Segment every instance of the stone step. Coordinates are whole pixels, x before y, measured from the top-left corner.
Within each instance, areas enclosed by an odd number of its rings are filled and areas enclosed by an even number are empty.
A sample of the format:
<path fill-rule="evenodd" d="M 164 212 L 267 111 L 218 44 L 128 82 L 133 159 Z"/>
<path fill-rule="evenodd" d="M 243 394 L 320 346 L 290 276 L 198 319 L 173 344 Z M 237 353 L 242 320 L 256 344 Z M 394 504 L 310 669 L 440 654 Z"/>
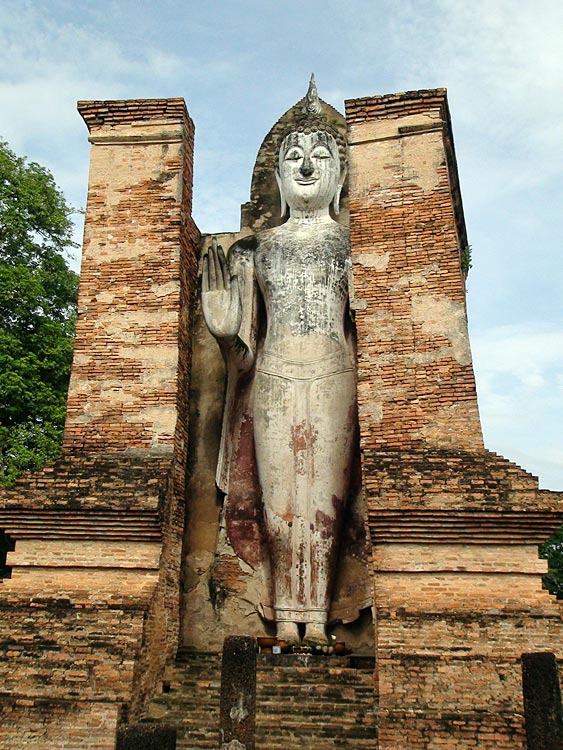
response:
<path fill-rule="evenodd" d="M 355 695 L 369 692 L 372 686 L 368 684 L 351 680 L 330 684 L 315 683 L 314 681 L 300 682 L 297 676 L 297 682 L 292 682 L 288 679 L 281 680 L 273 684 L 269 681 L 266 682 L 261 679 L 256 682 L 265 693 L 269 693 L 273 695 L 284 691 L 288 685 L 292 686 L 294 690 L 298 690 L 305 696 L 313 692 L 321 692 L 328 697 L 332 693 L 337 693 L 342 696 L 346 696 L 345 689 L 349 688 Z"/>
<path fill-rule="evenodd" d="M 304 745 L 309 738 L 339 740 L 341 744 L 345 745 L 355 739 L 375 740 L 376 719 L 356 715 L 353 723 L 342 723 L 338 714 L 333 714 L 329 724 L 327 717 L 318 717 L 317 721 L 310 721 L 302 716 L 300 721 L 296 720 L 291 723 L 283 724 L 279 722 L 279 717 L 265 717 L 263 721 L 257 722 L 256 731 L 256 740 L 258 745 L 269 737 L 276 737 L 281 745 L 285 745 L 286 740 L 300 742 Z"/>
<path fill-rule="evenodd" d="M 154 698 L 147 713 L 147 719 L 165 722 L 177 726 L 177 750 L 216 750 L 219 746 L 219 719 L 221 655 L 216 653 L 198 653 L 180 650 L 172 668 L 166 671 L 166 691 Z"/>
<path fill-rule="evenodd" d="M 180 729 L 177 735 L 176 750 L 216 750 L 220 747 L 219 735 L 217 732 L 215 736 L 204 735 L 200 737 L 193 733 L 183 733 Z"/>
<path fill-rule="evenodd" d="M 270 739 L 266 738 L 262 738 L 256 740 L 256 750 L 354 750 L 376 750 L 376 743 L 375 739 L 354 739 L 351 741 L 339 739 L 329 739 L 319 740 L 311 736 L 305 739 L 301 738 L 294 738 L 293 740 L 285 738 L 282 740 L 276 737 Z M 315 744 L 307 744 L 310 742 Z"/>
<path fill-rule="evenodd" d="M 317 750 L 376 750 L 376 717 L 374 711 L 373 658 L 321 657 L 277 657 L 260 655 L 258 659 L 257 680 L 257 711 L 256 750 L 303 750 L 312 746 Z"/>
<path fill-rule="evenodd" d="M 295 680 L 299 680 L 303 684 L 315 684 L 317 683 L 329 685 L 350 684 L 362 684 L 365 678 L 372 675 L 358 673 L 358 670 L 348 670 L 345 672 L 339 671 L 338 673 L 324 672 L 309 672 L 306 670 L 291 670 L 291 668 L 284 668 L 283 670 L 273 669 L 268 673 L 259 668 L 257 672 L 257 679 L 264 682 L 273 680 L 284 683 L 293 684 Z"/>
<path fill-rule="evenodd" d="M 328 701 L 322 696 L 313 696 L 308 700 L 298 693 L 292 696 L 268 695 L 259 694 L 259 705 L 268 706 L 268 713 L 272 715 L 280 715 L 282 717 L 299 706 L 302 714 L 306 712 L 312 717 L 321 716 L 326 716 L 328 711 L 335 711 L 342 712 L 351 709 L 368 711 L 373 705 L 373 700 L 363 699 L 355 700 L 351 699 L 343 700 L 339 700 L 338 696 L 331 697 Z"/>
<path fill-rule="evenodd" d="M 341 714 L 353 708 L 355 713 L 362 711 L 367 712 L 371 709 L 373 702 L 367 701 L 351 701 L 343 702 L 336 699 L 329 701 L 324 700 L 320 698 L 315 706 L 312 700 L 308 702 L 303 700 L 298 697 L 280 702 L 277 697 L 271 698 L 259 695 L 259 706 L 267 707 L 267 714 L 282 717 L 287 716 L 289 712 L 295 711 L 297 706 L 301 715 L 306 714 L 314 718 L 326 716 L 328 712 L 335 712 Z"/>
<path fill-rule="evenodd" d="M 312 746 L 317 750 L 375 750 L 376 719 L 374 705 L 373 657 L 328 657 L 269 655 L 257 655 L 257 693 L 256 750 L 306 750 Z M 220 654 L 202 654 L 185 651 L 179 653 L 174 665 L 167 671 L 166 690 L 152 701 L 146 720 L 166 722 L 177 726 L 177 750 L 216 750 L 219 746 L 219 726 L 221 658 Z"/>

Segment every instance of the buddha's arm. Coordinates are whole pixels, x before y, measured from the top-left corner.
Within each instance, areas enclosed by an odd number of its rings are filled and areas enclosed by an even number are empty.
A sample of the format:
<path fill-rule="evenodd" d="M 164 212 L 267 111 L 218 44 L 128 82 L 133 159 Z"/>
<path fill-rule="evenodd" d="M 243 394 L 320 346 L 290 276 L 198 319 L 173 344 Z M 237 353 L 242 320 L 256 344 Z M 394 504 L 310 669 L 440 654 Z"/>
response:
<path fill-rule="evenodd" d="M 237 243 L 230 249 L 228 262 L 214 237 L 212 244 L 204 258 L 202 281 L 202 307 L 207 326 L 218 342 L 229 367 L 241 372 L 246 372 L 252 367 L 254 360 L 255 339 L 254 308 L 253 238 Z"/>
<path fill-rule="evenodd" d="M 254 362 L 254 353 L 239 335 L 232 337 L 227 337 L 217 340 L 220 346 L 227 362 L 240 372 L 248 372 L 251 368 Z"/>

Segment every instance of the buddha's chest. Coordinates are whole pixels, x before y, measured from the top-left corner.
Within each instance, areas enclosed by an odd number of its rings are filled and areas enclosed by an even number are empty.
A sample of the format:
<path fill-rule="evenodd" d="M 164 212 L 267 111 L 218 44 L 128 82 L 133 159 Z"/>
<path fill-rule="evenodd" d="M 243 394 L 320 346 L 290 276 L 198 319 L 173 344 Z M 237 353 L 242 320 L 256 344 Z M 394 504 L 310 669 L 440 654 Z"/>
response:
<path fill-rule="evenodd" d="M 267 304 L 273 303 L 282 298 L 287 302 L 293 300 L 298 307 L 305 305 L 314 305 L 332 300 L 336 302 L 346 300 L 348 292 L 349 246 L 346 238 L 342 233 L 328 232 L 307 235 L 305 232 L 297 233 L 288 233 L 270 237 L 259 243 L 256 253 L 255 266 L 257 279 Z"/>

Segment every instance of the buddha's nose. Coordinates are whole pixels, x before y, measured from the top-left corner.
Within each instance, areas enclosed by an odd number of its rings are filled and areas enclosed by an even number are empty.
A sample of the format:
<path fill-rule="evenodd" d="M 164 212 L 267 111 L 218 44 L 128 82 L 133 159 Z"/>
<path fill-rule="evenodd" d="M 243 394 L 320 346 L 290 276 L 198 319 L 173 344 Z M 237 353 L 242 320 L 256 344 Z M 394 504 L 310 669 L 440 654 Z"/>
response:
<path fill-rule="evenodd" d="M 309 177 L 314 173 L 314 169 L 311 158 L 309 156 L 305 155 L 299 171 L 303 177 Z"/>

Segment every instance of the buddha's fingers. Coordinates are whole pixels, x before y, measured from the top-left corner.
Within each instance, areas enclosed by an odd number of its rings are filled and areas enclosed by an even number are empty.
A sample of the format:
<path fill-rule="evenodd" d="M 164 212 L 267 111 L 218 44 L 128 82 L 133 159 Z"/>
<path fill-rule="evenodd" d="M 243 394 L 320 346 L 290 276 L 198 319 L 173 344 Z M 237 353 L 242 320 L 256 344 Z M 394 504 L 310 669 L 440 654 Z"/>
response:
<path fill-rule="evenodd" d="M 228 269 L 228 265 L 222 247 L 218 246 L 217 250 L 218 260 L 221 271 L 224 289 L 229 290 L 230 288 L 230 275 Z"/>
<path fill-rule="evenodd" d="M 222 288 L 222 275 L 218 267 L 217 250 L 216 240 L 215 239 L 208 253 L 210 260 L 210 290 L 216 291 Z"/>
<path fill-rule="evenodd" d="M 202 280 L 202 292 L 206 292 L 209 291 L 209 256 L 207 252 L 203 257 Z"/>

